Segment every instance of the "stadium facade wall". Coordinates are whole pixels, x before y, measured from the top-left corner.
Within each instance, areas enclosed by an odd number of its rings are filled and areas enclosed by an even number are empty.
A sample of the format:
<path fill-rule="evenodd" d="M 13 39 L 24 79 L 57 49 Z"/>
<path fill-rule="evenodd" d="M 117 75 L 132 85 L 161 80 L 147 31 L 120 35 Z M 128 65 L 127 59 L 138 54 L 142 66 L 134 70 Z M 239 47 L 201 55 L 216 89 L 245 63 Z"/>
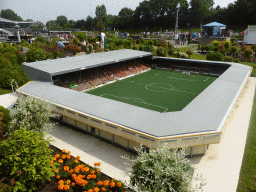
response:
<path fill-rule="evenodd" d="M 94 136 L 113 144 L 123 148 L 129 151 L 137 153 L 134 147 L 139 147 L 141 143 L 146 148 L 150 147 L 154 149 L 163 146 L 166 142 L 170 148 L 170 149 L 177 148 L 187 147 L 186 152 L 187 157 L 199 155 L 204 155 L 205 153 L 206 146 L 213 143 L 219 143 L 221 136 L 221 132 L 212 134 L 212 133 L 197 134 L 189 135 L 183 135 L 172 137 L 160 138 L 156 138 L 149 135 L 143 134 L 133 130 L 123 127 L 98 119 L 94 118 L 84 114 L 78 113 L 70 109 L 65 108 L 60 106 L 55 105 L 53 112 L 60 115 L 59 117 L 55 118 L 55 120 L 68 125 L 86 133 Z M 19 92 L 19 96 L 25 97 L 27 96 Z"/>

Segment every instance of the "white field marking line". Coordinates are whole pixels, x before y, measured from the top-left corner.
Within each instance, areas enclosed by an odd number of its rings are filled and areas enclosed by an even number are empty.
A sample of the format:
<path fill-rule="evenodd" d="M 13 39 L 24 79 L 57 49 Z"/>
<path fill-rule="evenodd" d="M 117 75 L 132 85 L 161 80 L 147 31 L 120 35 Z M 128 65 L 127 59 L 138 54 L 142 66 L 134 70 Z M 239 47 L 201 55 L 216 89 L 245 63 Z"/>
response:
<path fill-rule="evenodd" d="M 163 83 L 151 83 L 153 84 L 149 84 L 145 86 L 146 89 L 146 86 L 150 86 L 164 89 L 173 90 L 174 90 L 174 86 L 167 84 Z M 160 84 L 167 85 L 167 86 L 171 86 L 172 88 L 173 89 L 161 87 L 156 86 L 158 85 Z M 156 85 L 155 87 L 154 84 L 156 84 Z"/>
<path fill-rule="evenodd" d="M 184 92 L 192 94 L 198 94 L 196 93 L 190 92 L 178 90 L 173 90 L 176 91 Z"/>
<path fill-rule="evenodd" d="M 172 85 L 169 85 L 173 87 L 173 89 L 163 88 L 163 86 L 162 89 L 168 89 L 170 91 L 177 91 L 184 92 L 192 94 L 198 94 L 196 93 L 186 91 L 176 90 L 175 89 Z M 160 91 L 150 90 L 148 91 L 159 92 L 168 92 L 166 91 Z M 147 85 L 144 87 L 148 90 L 146 87 L 146 86 L 150 86 L 154 87 L 150 84 L 148 85 Z M 159 87 L 157 88 L 161 88 L 161 87 Z M 167 84 L 166 83 L 166 85 L 167 85 Z"/>
<path fill-rule="evenodd" d="M 147 84 L 145 87 L 145 89 L 151 91 L 159 93 L 160 92 L 166 92 L 174 90 L 174 86 L 168 84 L 160 83 L 154 83 L 150 84 Z M 168 88 L 163 88 L 162 86 L 163 89 L 167 89 L 167 91 L 161 91 L 151 90 L 147 88 L 148 86 L 160 88 L 162 87 L 154 86 L 153 85 L 155 84 L 162 84 L 167 85 L 172 87 L 172 89 Z"/>
<path fill-rule="evenodd" d="M 156 74 L 153 75 L 163 74 L 162 73 L 164 72 L 160 72 Z"/>
<path fill-rule="evenodd" d="M 165 112 L 169 109 L 168 108 L 162 107 L 160 106 L 147 103 L 146 102 L 142 100 L 137 98 L 132 98 L 135 99 L 137 99 L 143 101 L 138 103 L 143 103 L 144 104 L 153 106 L 165 109 L 167 109 L 163 112 Z M 109 95 L 114 97 L 118 97 L 119 98 L 129 100 L 126 98 L 131 98 L 133 97 L 121 97 L 109 94 L 102 94 L 105 95 Z M 139 102 L 135 100 L 134 100 L 132 101 Z"/>
<path fill-rule="evenodd" d="M 207 81 L 209 78 L 209 77 L 205 80 L 203 81 Z"/>
<path fill-rule="evenodd" d="M 189 81 L 195 81 L 197 80 L 192 80 L 179 78 L 174 78 L 177 79 Z M 175 79 L 169 76 L 166 76 L 171 78 L 169 79 Z"/>
<path fill-rule="evenodd" d="M 177 79 L 191 81 L 197 81 L 195 80 L 191 80 L 179 78 L 174 78 Z M 175 79 L 170 76 L 164 76 L 171 79 Z M 154 75 L 156 75 L 160 74 L 158 73 L 156 74 Z M 164 72 L 159 72 L 162 73 Z M 174 72 L 173 74 L 175 74 Z"/>

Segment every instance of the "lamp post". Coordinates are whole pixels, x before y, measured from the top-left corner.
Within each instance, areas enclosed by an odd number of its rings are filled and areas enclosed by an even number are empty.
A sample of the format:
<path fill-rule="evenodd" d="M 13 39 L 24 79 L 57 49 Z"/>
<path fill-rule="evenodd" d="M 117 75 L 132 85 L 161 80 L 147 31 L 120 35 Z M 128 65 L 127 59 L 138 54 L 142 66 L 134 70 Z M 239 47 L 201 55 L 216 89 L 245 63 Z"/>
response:
<path fill-rule="evenodd" d="M 15 26 L 14 27 L 17 32 L 17 36 L 19 44 L 21 42 L 20 35 L 19 31 L 20 27 L 17 22 L 15 22 Z"/>
<path fill-rule="evenodd" d="M 92 34 L 92 11 L 91 13 L 91 36 Z M 90 5 L 90 12 L 91 10 L 91 3 Z"/>
<path fill-rule="evenodd" d="M 175 32 L 177 35 L 178 29 L 178 12 L 180 7 L 180 3 L 179 2 L 176 8 L 177 8 L 177 14 L 176 21 Z"/>

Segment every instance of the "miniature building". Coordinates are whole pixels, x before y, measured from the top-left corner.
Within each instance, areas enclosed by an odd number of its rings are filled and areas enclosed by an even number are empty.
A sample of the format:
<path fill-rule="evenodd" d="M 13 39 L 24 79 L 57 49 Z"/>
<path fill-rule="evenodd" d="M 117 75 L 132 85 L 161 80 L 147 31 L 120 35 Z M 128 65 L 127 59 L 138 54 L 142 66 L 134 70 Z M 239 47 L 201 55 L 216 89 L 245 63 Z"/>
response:
<path fill-rule="evenodd" d="M 130 151 L 135 152 L 134 147 L 138 147 L 142 143 L 146 151 L 150 147 L 155 149 L 162 146 L 167 143 L 170 149 L 187 146 L 186 156 L 204 155 L 209 145 L 220 142 L 222 134 L 230 119 L 247 81 L 249 79 L 252 69 L 251 67 L 233 63 L 195 60 L 174 58 L 156 57 L 153 58 L 151 53 L 126 49 L 124 50 L 114 51 L 89 55 L 22 64 L 23 69 L 26 74 L 32 81 L 24 85 L 16 91 L 19 96 L 25 97 L 29 95 L 52 103 L 55 107 L 54 112 L 61 115 L 58 120 L 80 130 Z M 141 59 L 152 66 L 168 64 L 167 65 L 179 64 L 186 65 L 191 67 L 206 66 L 212 71 L 211 75 L 216 75 L 219 77 L 181 111 L 161 113 L 120 102 L 65 88 L 54 85 L 55 76 L 102 66 L 106 66 L 116 63 L 134 62 Z"/>

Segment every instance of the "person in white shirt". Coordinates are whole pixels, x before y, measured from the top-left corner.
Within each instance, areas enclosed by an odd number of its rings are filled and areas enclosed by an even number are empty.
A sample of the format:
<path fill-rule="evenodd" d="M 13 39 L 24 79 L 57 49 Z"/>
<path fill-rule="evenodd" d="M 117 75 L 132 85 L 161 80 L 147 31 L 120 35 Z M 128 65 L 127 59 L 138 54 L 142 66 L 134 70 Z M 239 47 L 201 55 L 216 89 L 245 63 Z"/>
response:
<path fill-rule="evenodd" d="M 176 33 L 175 36 L 175 45 L 179 44 L 178 43 L 178 33 Z"/>
<path fill-rule="evenodd" d="M 104 32 L 103 34 L 103 30 L 101 30 L 101 35 L 100 48 L 102 48 L 104 52 L 104 41 L 104 40 L 106 36 Z"/>

